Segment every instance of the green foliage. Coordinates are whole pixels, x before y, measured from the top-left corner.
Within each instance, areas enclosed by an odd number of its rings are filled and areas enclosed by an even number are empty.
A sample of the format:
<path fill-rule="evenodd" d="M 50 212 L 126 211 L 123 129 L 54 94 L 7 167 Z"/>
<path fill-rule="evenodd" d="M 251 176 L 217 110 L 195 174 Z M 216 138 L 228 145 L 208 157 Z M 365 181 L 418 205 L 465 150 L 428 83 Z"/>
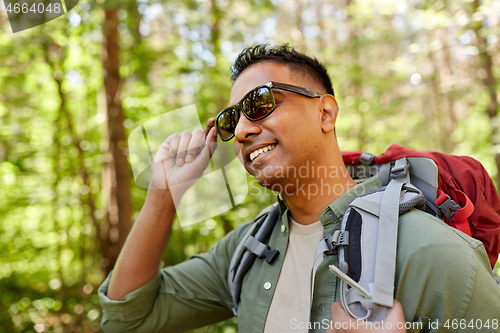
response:
<path fill-rule="evenodd" d="M 239 51 L 248 46 L 262 42 L 289 43 L 324 62 L 332 77 L 340 112 L 336 128 L 341 148 L 345 150 L 364 150 L 379 154 L 394 142 L 416 149 L 472 155 L 483 163 L 493 177 L 497 177 L 498 138 L 492 137 L 492 128 L 498 125 L 498 119 L 490 119 L 486 113 L 489 97 L 482 81 L 486 74 L 477 57 L 483 51 L 493 57 L 493 74 L 499 79 L 498 49 L 500 0 L 487 0 L 474 12 L 470 1 L 349 1 L 343 2 L 274 0 L 234 1 L 207 0 L 133 1 L 105 1 L 105 7 L 119 6 L 120 59 L 121 97 L 126 116 L 124 124 L 127 134 L 145 121 L 188 104 L 195 104 L 202 124 L 228 104 L 230 89 L 229 66 Z M 103 0 L 82 2 L 66 16 L 23 32 L 12 34 L 4 11 L 0 11 L 0 255 L 0 332 L 99 332 L 101 313 L 96 289 L 104 278 L 105 263 L 97 240 L 99 231 L 93 223 L 86 200 L 90 194 L 96 199 L 96 219 L 102 223 L 106 208 L 103 198 L 102 176 L 107 138 L 103 135 L 105 99 L 103 88 Z M 163 257 L 163 265 L 173 265 L 200 251 L 206 251 L 239 223 L 252 219 L 261 209 L 275 201 L 275 194 L 262 190 L 249 176 L 250 194 L 237 208 L 206 221 L 182 228 L 176 223 Z M 146 191 L 134 185 L 131 192 L 134 219 L 142 208 Z M 195 332 L 236 332 L 237 326 L 234 319 Z M 84 157 L 81 162 L 67 120 L 73 123 Z M 489 43 L 480 46 L 471 25 L 478 22 L 485 25 L 478 31 Z M 68 116 L 62 113 L 57 80 L 61 80 Z M 84 185 L 81 173 L 82 162 L 89 174 L 90 186 Z M 78 15 L 81 22 L 75 25 L 67 23 L 71 15 Z"/>

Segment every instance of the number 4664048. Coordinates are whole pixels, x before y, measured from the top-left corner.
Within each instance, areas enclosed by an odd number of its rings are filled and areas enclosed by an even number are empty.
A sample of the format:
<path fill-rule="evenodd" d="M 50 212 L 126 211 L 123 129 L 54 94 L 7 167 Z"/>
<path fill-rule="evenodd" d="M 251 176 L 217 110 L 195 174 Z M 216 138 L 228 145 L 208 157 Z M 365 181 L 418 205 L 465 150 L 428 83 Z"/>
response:
<path fill-rule="evenodd" d="M 26 13 L 30 12 L 35 13 L 46 13 L 44 12 L 52 13 L 52 12 L 56 13 L 60 13 L 62 9 L 60 4 L 58 2 L 52 6 L 52 3 L 49 3 L 46 7 L 44 3 L 34 3 L 31 7 L 26 3 L 21 4 L 17 3 L 13 4 L 9 3 L 5 10 L 9 13 Z"/>

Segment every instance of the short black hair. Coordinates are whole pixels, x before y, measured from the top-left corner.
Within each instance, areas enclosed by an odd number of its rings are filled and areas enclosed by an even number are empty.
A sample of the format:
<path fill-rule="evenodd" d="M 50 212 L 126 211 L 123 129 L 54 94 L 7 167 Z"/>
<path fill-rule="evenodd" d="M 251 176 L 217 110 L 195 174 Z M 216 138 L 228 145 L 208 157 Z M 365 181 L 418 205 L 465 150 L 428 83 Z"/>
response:
<path fill-rule="evenodd" d="M 316 58 L 312 58 L 295 50 L 295 49 L 287 44 L 276 46 L 271 46 L 267 43 L 250 47 L 245 49 L 239 54 L 231 68 L 231 78 L 234 82 L 244 70 L 251 65 L 259 62 L 268 60 L 283 64 L 287 64 L 291 70 L 300 71 L 305 75 L 309 75 L 315 80 L 321 83 L 327 93 L 333 95 L 334 93 L 331 81 L 326 69 Z"/>

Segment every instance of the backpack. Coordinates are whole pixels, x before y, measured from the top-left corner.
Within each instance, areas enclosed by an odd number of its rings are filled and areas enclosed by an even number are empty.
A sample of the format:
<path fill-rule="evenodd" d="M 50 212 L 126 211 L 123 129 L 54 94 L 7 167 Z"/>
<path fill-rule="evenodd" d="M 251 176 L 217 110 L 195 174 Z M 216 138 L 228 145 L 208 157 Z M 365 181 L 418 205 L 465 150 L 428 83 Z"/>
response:
<path fill-rule="evenodd" d="M 330 270 L 340 278 L 340 296 L 343 307 L 354 318 L 376 321 L 384 319 L 388 308 L 392 307 L 393 299 L 398 220 L 399 216 L 413 208 L 420 209 L 444 220 L 448 225 L 482 241 L 487 251 L 490 262 L 493 268 L 500 251 L 500 200 L 492 181 L 481 164 L 470 157 L 447 155 L 435 152 L 420 152 L 394 145 L 380 156 L 359 152 L 342 152 L 344 162 L 352 179 L 362 179 L 377 175 L 383 186 L 354 200 L 349 206 L 342 219 L 341 226 L 334 234 L 324 238 L 318 245 L 314 260 L 324 253 L 338 255 L 339 267 L 330 266 Z M 236 317 L 243 277 L 257 257 L 271 264 L 280 252 L 271 249 L 266 243 L 279 216 L 279 208 L 277 202 L 262 211 L 239 243 L 233 255 L 228 274 L 228 282 L 234 303 L 233 312 Z"/>
<path fill-rule="evenodd" d="M 403 157 L 411 158 L 415 161 L 419 158 L 431 159 L 437 166 L 437 186 L 438 190 L 436 199 L 428 193 L 428 186 L 417 178 L 412 179 L 412 183 L 421 190 L 427 198 L 432 198 L 428 202 L 429 208 L 433 211 L 437 209 L 437 216 L 441 218 L 449 225 L 481 241 L 486 249 L 492 269 L 498 259 L 500 251 L 500 200 L 493 182 L 480 162 L 470 157 L 449 155 L 436 152 L 421 152 L 402 147 L 394 144 L 382 154 L 378 156 L 360 152 L 341 152 L 346 167 L 352 171 L 351 175 L 354 179 L 359 169 L 369 168 L 376 172 L 368 175 L 368 177 L 377 174 L 377 168 L 383 184 L 388 181 L 384 165 Z M 419 170 L 419 174 L 426 174 L 431 170 Z M 413 169 L 421 169 L 416 164 Z"/>

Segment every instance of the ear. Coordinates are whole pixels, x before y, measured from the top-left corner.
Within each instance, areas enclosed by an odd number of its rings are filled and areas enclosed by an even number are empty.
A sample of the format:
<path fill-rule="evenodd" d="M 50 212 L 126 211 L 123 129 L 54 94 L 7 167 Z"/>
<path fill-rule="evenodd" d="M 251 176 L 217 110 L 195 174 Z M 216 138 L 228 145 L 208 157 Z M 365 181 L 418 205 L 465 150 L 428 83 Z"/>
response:
<path fill-rule="evenodd" d="M 324 94 L 320 99 L 321 126 L 324 133 L 328 133 L 335 130 L 335 126 L 336 120 L 338 113 L 338 105 L 334 96 L 328 94 Z"/>

